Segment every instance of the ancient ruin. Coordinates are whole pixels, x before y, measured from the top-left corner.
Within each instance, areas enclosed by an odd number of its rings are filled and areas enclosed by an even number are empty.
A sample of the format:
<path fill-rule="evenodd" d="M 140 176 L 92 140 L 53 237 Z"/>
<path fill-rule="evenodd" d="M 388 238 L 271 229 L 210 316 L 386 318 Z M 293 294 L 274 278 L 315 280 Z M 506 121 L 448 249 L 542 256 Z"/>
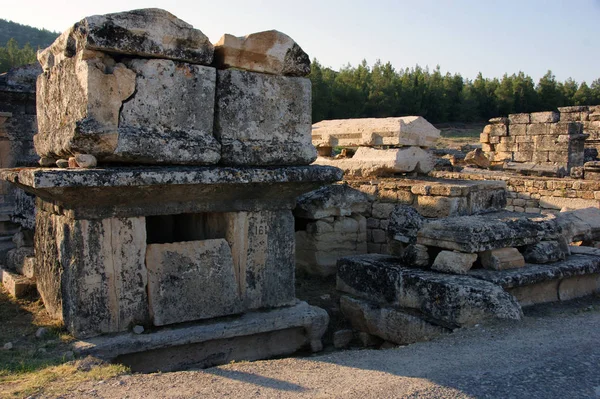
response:
<path fill-rule="evenodd" d="M 294 220 L 291 212 L 297 196 L 342 177 L 339 169 L 309 165 L 317 155 L 310 141 L 310 81 L 304 77 L 309 71 L 309 59 L 295 43 L 281 55 L 287 63 L 283 71 L 246 67 L 241 72 L 235 59 L 213 68 L 213 46 L 201 32 L 163 10 L 151 9 L 85 18 L 61 35 L 55 43 L 38 55 L 44 70 L 37 80 L 38 131 L 33 140 L 42 165 L 50 167 L 3 170 L 2 177 L 37 197 L 35 228 L 35 277 L 38 290 L 50 315 L 63 321 L 68 331 L 81 341 L 75 345 L 78 355 L 91 354 L 124 362 L 139 370 L 166 370 L 223 363 L 237 359 L 254 359 L 290 353 L 306 346 L 317 352 L 328 321 L 327 312 L 297 300 L 294 291 Z M 292 40 L 277 32 L 265 32 L 271 38 Z M 147 330 L 141 335 L 131 332 L 134 327 Z M 286 77 L 290 68 L 300 71 Z"/>

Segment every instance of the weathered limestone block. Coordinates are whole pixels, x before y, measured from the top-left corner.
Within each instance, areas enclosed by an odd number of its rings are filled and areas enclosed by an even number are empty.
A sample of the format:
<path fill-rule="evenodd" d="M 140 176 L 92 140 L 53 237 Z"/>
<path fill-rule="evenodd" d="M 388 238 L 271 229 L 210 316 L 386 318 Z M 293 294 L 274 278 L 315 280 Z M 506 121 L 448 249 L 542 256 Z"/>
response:
<path fill-rule="evenodd" d="M 225 239 L 207 240 L 148 245 L 146 253 L 146 265 L 148 272 L 148 298 L 150 312 L 154 325 L 158 326 L 234 314 L 242 311 L 242 304 L 238 292 L 230 246 Z"/>
<path fill-rule="evenodd" d="M 421 318 L 407 312 L 389 307 L 384 307 L 363 300 L 357 299 L 345 295 L 340 298 L 340 304 L 341 310 L 345 317 L 350 320 L 353 327 L 357 330 L 377 336 L 385 340 L 401 345 L 405 345 L 417 342 L 430 340 L 439 336 L 451 332 L 447 329 L 430 323 Z"/>
<path fill-rule="evenodd" d="M 437 256 L 432 264 L 431 269 L 433 270 L 455 274 L 466 274 L 472 267 L 477 258 L 477 254 L 462 253 L 455 251 L 448 251 L 442 250 Z"/>
<path fill-rule="evenodd" d="M 231 247 L 234 266 L 240 294 L 245 309 L 254 309 L 286 306 L 295 303 L 295 255 L 294 219 L 291 211 L 285 210 L 273 211 L 247 212 L 226 213 L 226 220 L 227 226 L 225 236 Z"/>
<path fill-rule="evenodd" d="M 35 272 L 38 289 L 47 309 L 52 316 L 63 320 L 67 329 L 76 337 L 89 337 L 104 333 L 124 331 L 134 324 L 145 324 L 148 320 L 148 309 L 146 289 L 147 274 L 144 261 L 146 249 L 146 231 L 144 218 L 115 218 L 99 220 L 74 220 L 67 217 L 48 213 L 39 209 L 36 216 L 35 251 Z"/>
<path fill-rule="evenodd" d="M 522 315 L 521 308 L 515 300 L 498 285 L 467 276 L 451 275 L 404 267 L 398 263 L 398 258 L 381 255 L 364 255 L 355 257 L 343 258 L 338 261 L 337 289 L 341 291 L 382 305 L 417 309 L 432 318 L 455 326 L 472 325 L 487 319 L 520 319 Z"/>
<path fill-rule="evenodd" d="M 508 119 L 510 124 L 527 124 L 531 123 L 530 120 L 530 114 L 526 113 L 522 113 L 518 114 L 510 114 L 508 115 Z"/>
<path fill-rule="evenodd" d="M 409 267 L 426 268 L 425 269 L 429 268 L 430 264 L 430 258 L 427 247 L 419 244 L 409 244 L 403 251 L 401 255 L 402 263 Z"/>
<path fill-rule="evenodd" d="M 183 164 L 215 164 L 220 158 L 220 145 L 213 136 L 213 122 L 216 73 L 214 68 L 176 62 L 169 60 L 131 60 L 111 66 L 114 62 L 109 56 L 84 61 L 77 57 L 69 59 L 40 76 L 38 83 L 39 132 L 34 138 L 37 151 L 40 155 L 52 158 L 68 157 L 77 153 L 91 154 L 101 161 Z M 182 95 L 187 95 L 187 101 L 181 101 Z"/>
<path fill-rule="evenodd" d="M 533 124 L 542 123 L 556 123 L 558 122 L 560 118 L 560 114 L 557 112 L 552 111 L 549 111 L 545 112 L 535 112 L 530 114 L 531 123 Z"/>
<path fill-rule="evenodd" d="M 558 241 L 544 241 L 526 246 L 523 254 L 525 261 L 529 263 L 540 264 L 556 262 L 565 259 L 567 255 L 563 248 Z"/>
<path fill-rule="evenodd" d="M 465 162 L 469 165 L 473 165 L 482 168 L 489 168 L 490 162 L 483 152 L 482 149 L 478 148 L 466 154 L 465 158 Z"/>
<path fill-rule="evenodd" d="M 525 260 L 522 254 L 515 248 L 501 248 L 499 249 L 495 249 L 479 253 L 479 257 L 482 265 L 485 269 L 494 270 L 503 270 L 519 268 L 525 266 Z"/>
<path fill-rule="evenodd" d="M 397 173 L 403 173 L 416 172 L 422 174 L 426 174 L 433 170 L 435 163 L 435 157 L 429 152 L 418 147 L 414 147 L 383 149 L 378 149 L 360 146 L 352 158 L 333 159 L 322 157 L 318 157 L 314 164 L 323 165 L 334 166 L 343 170 L 346 176 L 354 176 L 358 177 L 391 175 Z"/>
<path fill-rule="evenodd" d="M 388 236 L 393 240 L 398 241 L 404 244 L 415 244 L 417 239 L 417 232 L 428 222 L 422 215 L 418 213 L 416 209 L 410 206 L 404 205 L 396 205 L 389 217 L 389 222 L 387 230 Z"/>
<path fill-rule="evenodd" d="M 600 201 L 592 199 L 572 198 L 563 197 L 545 196 L 540 197 L 540 207 L 548 209 L 554 209 L 559 210 L 565 208 L 572 210 L 590 208 L 596 208 L 600 207 Z"/>
<path fill-rule="evenodd" d="M 558 296 L 559 300 L 564 301 L 589 295 L 597 294 L 600 293 L 600 274 L 598 273 L 593 274 L 568 278 L 561 280 L 558 286 Z"/>
<path fill-rule="evenodd" d="M 515 247 L 536 243 L 543 240 L 557 239 L 563 231 L 561 226 L 552 215 L 536 216 L 529 214 L 521 214 L 509 212 L 500 212 L 484 215 L 462 216 L 448 218 L 432 221 L 419 230 L 417 238 L 417 243 L 424 245 L 437 247 L 469 253 L 477 253 L 489 250 L 510 247 Z"/>
<path fill-rule="evenodd" d="M 291 76 L 307 76 L 310 72 L 310 58 L 293 39 L 281 32 L 273 30 L 249 34 L 244 37 L 236 37 L 226 33 L 215 45 L 214 64 L 218 69 L 233 68 L 255 72 Z"/>
<path fill-rule="evenodd" d="M 12 270 L 24 275 L 25 261 L 28 257 L 33 257 L 34 253 L 33 247 L 21 247 L 10 250 L 6 255 L 6 267 L 10 270 Z M 30 275 L 26 277 L 31 277 Z"/>
<path fill-rule="evenodd" d="M 570 211 L 560 212 L 556 217 L 557 221 L 561 226 L 563 230 L 563 235 L 568 242 L 581 241 L 596 241 L 600 240 L 600 210 L 596 207 L 590 207 L 588 208 L 578 209 Z"/>
<path fill-rule="evenodd" d="M 276 76 L 236 70 L 218 70 L 216 102 L 215 134 L 222 146 L 222 154 L 221 163 L 229 165 L 308 165 L 316 159 L 317 154 L 310 137 L 311 121 L 311 84 L 307 78 Z"/>
<path fill-rule="evenodd" d="M 382 145 L 432 147 L 440 136 L 440 131 L 423 118 L 418 116 L 406 116 L 404 117 L 348 119 L 344 120 L 327 120 L 316 123 L 312 127 L 312 142 L 316 147 L 355 146 L 377 146 Z"/>
<path fill-rule="evenodd" d="M 30 278 L 20 275 L 8 270 L 6 270 L 0 267 L 0 282 L 4 288 L 6 290 L 14 297 L 18 299 L 23 298 L 35 292 L 36 285 L 34 280 Z"/>
<path fill-rule="evenodd" d="M 509 123 L 509 121 L 507 117 L 495 117 L 490 119 L 489 118 L 489 123 L 492 124 L 505 124 L 505 125 Z"/>
<path fill-rule="evenodd" d="M 298 198 L 296 207 L 293 214 L 297 217 L 312 219 L 320 219 L 335 216 L 348 216 L 354 213 L 364 213 L 369 208 L 370 200 L 368 195 L 345 184 L 333 184 L 305 194 Z"/>
<path fill-rule="evenodd" d="M 491 124 L 485 126 L 483 132 L 483 134 L 487 134 L 491 137 L 503 137 L 508 135 L 508 127 L 504 124 Z"/>
<path fill-rule="evenodd" d="M 210 65 L 213 59 L 214 48 L 207 37 L 200 31 L 166 11 L 154 8 L 149 8 L 111 14 L 90 16 L 85 18 L 66 31 L 49 47 L 38 54 L 38 58 L 45 71 L 57 65 L 78 53 L 88 53 L 92 51 L 99 51 L 107 53 L 114 53 L 144 57 L 170 59 L 205 65 Z"/>
<path fill-rule="evenodd" d="M 468 203 L 467 198 L 463 197 L 426 196 L 418 196 L 417 199 L 416 210 L 423 216 L 433 218 L 446 217 L 451 216 L 468 214 Z"/>

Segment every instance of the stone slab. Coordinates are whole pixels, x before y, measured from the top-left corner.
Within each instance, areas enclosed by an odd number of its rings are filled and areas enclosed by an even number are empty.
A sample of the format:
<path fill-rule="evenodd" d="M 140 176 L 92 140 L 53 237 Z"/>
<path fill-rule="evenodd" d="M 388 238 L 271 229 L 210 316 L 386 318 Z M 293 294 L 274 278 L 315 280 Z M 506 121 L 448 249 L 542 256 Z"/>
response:
<path fill-rule="evenodd" d="M 343 147 L 366 146 L 409 146 L 432 147 L 440 136 L 440 131 L 423 118 L 419 116 L 405 116 L 403 117 L 350 119 L 340 120 L 327 120 L 316 123 L 312 126 L 312 143 L 318 147 L 334 147 L 339 146 Z"/>
<path fill-rule="evenodd" d="M 585 275 L 568 278 L 561 280 L 558 286 L 558 294 L 559 300 L 564 301 L 600 293 L 600 273 Z"/>
<path fill-rule="evenodd" d="M 89 337 L 101 334 L 124 331 L 136 324 L 146 324 L 149 320 L 146 287 L 147 274 L 144 260 L 146 249 L 146 226 L 144 218 L 112 218 L 100 220 L 76 220 L 63 216 L 48 213 L 38 209 L 36 217 L 35 248 L 35 274 L 39 292 L 46 308 L 51 316 L 63 321 L 69 332 L 78 338 Z"/>
<path fill-rule="evenodd" d="M 544 239 L 556 239 L 562 232 L 562 228 L 552 216 L 540 216 L 511 212 L 497 212 L 484 215 L 461 216 L 445 218 L 428 223 L 418 232 L 417 243 L 424 245 L 470 253 L 475 253 L 495 249 L 520 246 L 536 243 Z"/>
<path fill-rule="evenodd" d="M 108 53 L 114 53 L 141 57 L 171 59 L 206 65 L 210 65 L 213 59 L 214 48 L 207 37 L 200 31 L 166 11 L 156 8 L 148 8 L 110 14 L 89 16 L 83 19 L 67 30 L 49 47 L 38 54 L 38 59 L 43 67 L 47 69 L 59 64 L 67 58 L 83 52 L 98 51 Z"/>
<path fill-rule="evenodd" d="M 309 346 L 314 352 L 322 349 L 321 338 L 327 327 L 330 318 L 323 309 L 300 302 L 294 306 L 248 313 L 223 319 L 209 320 L 188 325 L 165 327 L 147 334 L 126 333 L 110 336 L 93 338 L 85 341 L 78 341 L 73 344 L 74 352 L 79 356 L 84 357 L 89 355 L 108 360 L 120 359 L 127 360 L 127 356 L 147 353 L 147 359 L 154 359 L 139 371 L 170 371 L 194 367 L 206 367 L 226 363 L 235 360 L 254 360 L 267 357 L 290 354 L 304 346 Z M 256 336 L 279 331 L 284 332 L 292 330 L 290 334 L 284 333 L 275 339 L 253 339 L 250 346 L 248 342 L 237 340 L 243 337 Z M 231 357 L 226 354 L 239 347 L 251 350 L 242 354 L 234 353 Z M 221 345 L 213 345 L 223 340 L 230 340 L 229 350 L 225 350 Z M 177 352 L 175 356 L 168 356 L 169 348 L 184 348 Z M 203 350 L 198 350 L 197 344 L 204 344 Z M 134 364 L 144 363 L 133 359 Z M 170 362 L 161 364 L 157 361 L 166 362 L 165 358 Z M 297 340 L 299 332 L 302 339 Z"/>
<path fill-rule="evenodd" d="M 0 281 L 5 289 L 14 297 L 18 299 L 26 297 L 31 294 L 35 293 L 36 287 L 35 281 L 29 278 L 5 269 L 0 266 Z"/>
<path fill-rule="evenodd" d="M 378 305 L 364 300 L 358 299 L 343 295 L 340 300 L 340 307 L 343 314 L 351 323 L 354 329 L 374 335 L 399 345 L 407 345 L 412 343 L 430 340 L 443 335 L 449 333 L 449 329 L 430 323 L 412 312 L 402 310 Z"/>
<path fill-rule="evenodd" d="M 291 37 L 281 32 L 273 30 L 249 34 L 244 37 L 236 37 L 226 33 L 215 45 L 214 64 L 218 69 L 233 68 L 255 72 L 291 76 L 307 76 L 310 72 L 310 58 Z"/>
<path fill-rule="evenodd" d="M 308 165 L 316 159 L 317 153 L 311 142 L 311 84 L 309 78 L 277 76 L 237 70 L 219 70 L 217 76 L 217 83 L 215 117 L 215 135 L 221 144 L 221 163 L 228 165 Z"/>
<path fill-rule="evenodd" d="M 159 326 L 176 323 L 205 319 L 238 313 L 242 312 L 242 302 L 239 296 L 230 246 L 225 239 L 211 239 L 207 240 L 148 245 L 145 256 L 148 273 L 148 297 L 150 313 L 154 325 Z"/>
<path fill-rule="evenodd" d="M 556 302 L 559 300 L 558 293 L 559 280 L 552 280 L 550 281 L 545 281 L 526 286 L 507 288 L 507 292 L 514 296 L 522 307 L 545 303 Z"/>
<path fill-rule="evenodd" d="M 113 167 L 90 169 L 27 168 L 0 171 L 0 178 L 15 183 L 21 188 L 50 202 L 48 206 L 58 203 L 63 206 L 62 212 L 76 218 L 91 218 L 121 216 L 140 216 L 206 212 L 248 211 L 266 209 L 293 209 L 297 196 L 313 190 L 327 183 L 341 180 L 342 172 L 336 168 L 316 166 L 264 168 L 201 167 L 182 166 L 178 167 Z"/>
<path fill-rule="evenodd" d="M 499 271 L 495 271 L 479 269 L 470 271 L 469 276 L 491 282 L 499 285 L 505 288 L 510 288 L 527 286 L 551 280 L 558 280 L 578 276 L 594 274 L 600 272 L 600 257 L 595 255 L 573 254 L 564 260 L 549 264 L 540 265 L 526 264 L 523 268 Z"/>
<path fill-rule="evenodd" d="M 508 295 L 500 286 L 486 281 L 484 285 L 478 279 L 468 276 L 451 275 L 422 270 L 408 268 L 399 263 L 399 258 L 382 255 L 365 255 L 345 258 L 338 260 L 337 289 L 348 294 L 374 302 L 381 305 L 416 309 L 435 320 L 451 326 L 473 325 L 487 319 L 520 319 L 522 315 L 520 308 L 512 296 Z"/>
<path fill-rule="evenodd" d="M 455 274 L 466 274 L 472 267 L 477 258 L 477 254 L 467 253 L 463 253 L 455 251 L 448 251 L 442 250 L 436 257 L 431 267 L 432 270 Z"/>
<path fill-rule="evenodd" d="M 426 174 L 433 170 L 435 163 L 435 158 L 431 153 L 416 146 L 402 148 L 378 149 L 360 146 L 352 158 L 346 158 L 336 159 L 325 157 L 318 157 L 314 164 L 321 165 L 335 166 L 343 170 L 346 176 L 353 177 L 382 176 L 391 175 L 399 173 L 407 173 L 414 172 L 422 174 Z"/>

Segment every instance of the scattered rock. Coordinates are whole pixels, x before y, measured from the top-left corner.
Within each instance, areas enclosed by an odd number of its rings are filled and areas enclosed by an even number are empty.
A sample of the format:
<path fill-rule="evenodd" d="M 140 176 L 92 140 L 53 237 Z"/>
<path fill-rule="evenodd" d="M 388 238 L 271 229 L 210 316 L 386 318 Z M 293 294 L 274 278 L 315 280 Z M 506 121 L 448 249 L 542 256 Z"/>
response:
<path fill-rule="evenodd" d="M 38 162 L 40 166 L 45 167 L 51 167 L 56 165 L 56 159 L 44 156 L 42 156 Z"/>
<path fill-rule="evenodd" d="M 48 351 L 44 348 L 38 348 L 37 351 L 37 353 L 42 354 L 46 354 L 47 352 Z"/>
<path fill-rule="evenodd" d="M 345 348 L 349 345 L 352 340 L 354 336 L 354 334 L 352 330 L 348 329 L 343 329 L 345 330 L 340 330 L 336 331 L 333 335 L 333 341 L 334 347 L 338 349 Z"/>
<path fill-rule="evenodd" d="M 480 147 L 474 150 L 467 153 L 464 160 L 466 164 L 476 166 L 480 168 L 484 168 L 486 169 L 490 167 L 490 162 L 489 160 Z"/>
<path fill-rule="evenodd" d="M 325 300 L 329 300 L 331 299 L 331 295 L 329 294 L 324 294 L 326 295 L 322 295 L 321 294 L 320 299 Z"/>
<path fill-rule="evenodd" d="M 90 154 L 77 154 L 76 156 L 75 154 L 75 159 L 78 166 L 84 168 L 93 168 L 97 166 L 97 161 L 96 157 Z"/>
<path fill-rule="evenodd" d="M 58 159 L 56 162 L 56 166 L 60 168 L 68 168 L 69 166 L 69 161 L 64 159 Z"/>
<path fill-rule="evenodd" d="M 78 168 L 79 166 L 76 161 L 75 157 L 69 157 L 68 162 L 68 167 L 71 168 Z"/>
<path fill-rule="evenodd" d="M 140 325 L 137 325 L 133 327 L 133 332 L 136 334 L 142 334 L 144 331 L 144 327 Z"/>
<path fill-rule="evenodd" d="M 75 366 L 77 370 L 87 372 L 94 368 L 104 364 L 106 363 L 102 360 L 98 358 L 92 356 L 88 356 L 83 359 L 77 361 L 75 365 Z"/>
<path fill-rule="evenodd" d="M 557 241 L 544 241 L 527 246 L 524 251 L 523 254 L 525 261 L 529 263 L 540 264 L 555 262 L 566 259 L 566 254 L 562 245 Z"/>
<path fill-rule="evenodd" d="M 45 327 L 41 327 L 36 331 L 35 336 L 36 338 L 41 339 L 45 338 L 48 334 L 49 333 L 48 329 L 44 328 Z"/>
<path fill-rule="evenodd" d="M 472 267 L 477 258 L 477 254 L 467 253 L 463 253 L 455 251 L 447 251 L 443 250 L 436 257 L 431 268 L 434 270 L 456 274 L 466 274 Z"/>
<path fill-rule="evenodd" d="M 70 361 L 74 359 L 74 352 L 72 351 L 65 351 L 62 356 L 64 360 L 69 361 Z"/>
<path fill-rule="evenodd" d="M 9 350 L 13 349 L 13 344 L 10 342 L 8 342 L 4 344 L 3 347 L 4 350 Z"/>
<path fill-rule="evenodd" d="M 385 350 L 386 349 L 393 349 L 397 347 L 398 347 L 398 345 L 394 343 L 389 341 L 385 341 L 380 347 L 379 349 Z"/>

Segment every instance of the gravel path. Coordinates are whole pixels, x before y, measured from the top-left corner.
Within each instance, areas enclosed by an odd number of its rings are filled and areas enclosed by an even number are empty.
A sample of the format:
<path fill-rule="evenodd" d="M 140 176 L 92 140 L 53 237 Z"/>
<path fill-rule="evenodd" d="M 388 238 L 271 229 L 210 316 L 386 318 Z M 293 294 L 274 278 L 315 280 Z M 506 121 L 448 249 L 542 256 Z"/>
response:
<path fill-rule="evenodd" d="M 600 398 L 600 298 L 589 298 L 580 301 L 557 305 L 536 307 L 528 311 L 525 320 L 519 323 L 486 325 L 463 330 L 434 342 L 420 343 L 400 348 L 384 350 L 351 350 L 303 358 L 293 358 L 265 361 L 236 363 L 205 370 L 159 374 L 122 376 L 108 381 L 83 384 L 63 398 L 210 398 L 214 397 L 239 398 L 263 397 L 268 398 L 557 398 Z"/>

